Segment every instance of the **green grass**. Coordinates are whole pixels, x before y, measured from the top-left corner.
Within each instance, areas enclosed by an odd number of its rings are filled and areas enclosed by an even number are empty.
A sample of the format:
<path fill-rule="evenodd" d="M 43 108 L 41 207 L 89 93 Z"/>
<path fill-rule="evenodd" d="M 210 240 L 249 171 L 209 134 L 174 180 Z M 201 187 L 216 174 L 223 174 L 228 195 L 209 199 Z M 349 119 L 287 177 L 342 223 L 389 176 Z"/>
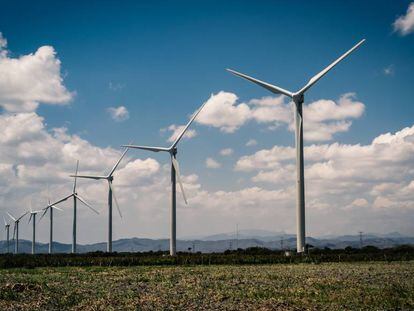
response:
<path fill-rule="evenodd" d="M 254 265 L 186 266 L 140 266 L 127 268 L 121 267 L 84 267 L 19 269 L 8 269 L 0 270 L 0 310 L 156 310 L 345 310 L 375 310 L 414 309 L 414 262 L 373 263 L 326 263 L 317 265 L 309 264 Z"/>

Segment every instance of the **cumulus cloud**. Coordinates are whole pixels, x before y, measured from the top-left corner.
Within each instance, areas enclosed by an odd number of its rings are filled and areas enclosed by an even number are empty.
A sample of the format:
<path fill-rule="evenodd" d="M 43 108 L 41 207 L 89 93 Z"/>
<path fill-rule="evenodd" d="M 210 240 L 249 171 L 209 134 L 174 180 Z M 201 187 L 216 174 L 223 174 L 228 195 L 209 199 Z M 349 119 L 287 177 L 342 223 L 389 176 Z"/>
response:
<path fill-rule="evenodd" d="M 220 168 L 221 166 L 221 164 L 212 158 L 210 157 L 206 159 L 205 163 L 207 168 L 214 168 L 212 169 Z"/>
<path fill-rule="evenodd" d="M 161 129 L 161 132 L 169 131 L 172 132 L 167 141 L 172 143 L 173 142 L 174 142 L 184 129 L 185 127 L 185 125 L 178 125 L 172 124 L 167 128 Z M 185 133 L 183 136 L 183 138 L 189 139 L 197 136 L 197 134 L 196 130 L 189 128 Z"/>
<path fill-rule="evenodd" d="M 196 120 L 198 123 L 215 127 L 220 128 L 221 131 L 228 133 L 233 133 L 249 119 L 250 110 L 247 104 L 242 103 L 237 105 L 236 103 L 238 98 L 235 94 L 222 91 L 218 93 L 211 95 L 207 102 L 205 107 Z"/>
<path fill-rule="evenodd" d="M 63 84 L 63 79 L 61 73 L 61 62 L 56 56 L 56 52 L 52 46 L 43 46 L 38 48 L 36 52 L 16 58 L 9 57 L 7 49 L 7 41 L 0 32 L 0 106 L 7 111 L 13 112 L 26 111 L 34 111 L 40 103 L 54 105 L 64 105 L 70 102 L 74 95 L 74 93 L 69 92 Z"/>
<path fill-rule="evenodd" d="M 278 129 L 281 125 L 285 125 L 290 131 L 294 131 L 294 108 L 293 103 L 284 96 L 269 97 L 265 97 L 258 99 L 253 99 L 246 103 L 237 104 L 238 97 L 235 94 L 222 91 L 210 97 L 205 108 L 196 121 L 202 124 L 220 128 L 224 132 L 230 133 L 234 132 L 248 121 L 253 120 L 261 124 L 267 124 L 269 129 L 273 130 Z M 361 117 L 366 106 L 361 102 L 357 101 L 355 93 L 345 93 L 336 101 L 323 99 L 304 105 L 304 138 L 308 141 L 328 141 L 333 139 L 334 134 L 348 131 L 352 124 L 352 120 Z"/>
<path fill-rule="evenodd" d="M 414 32 L 414 2 L 411 2 L 409 6 L 405 15 L 403 15 L 396 19 L 393 24 L 394 30 L 403 36 L 407 35 L 413 32 Z"/>
<path fill-rule="evenodd" d="M 228 156 L 232 155 L 234 151 L 232 150 L 234 149 L 228 148 L 223 148 L 225 149 L 220 150 L 220 155 L 224 156 Z"/>
<path fill-rule="evenodd" d="M 127 120 L 129 117 L 129 112 L 125 106 L 119 106 L 117 107 L 111 107 L 107 108 L 107 111 L 110 115 L 113 120 L 119 122 Z"/>
<path fill-rule="evenodd" d="M 312 145 L 305 147 L 305 173 L 307 198 L 312 206 L 331 208 L 357 208 L 410 209 L 414 209 L 414 193 L 408 189 L 414 188 L 414 159 L 412 155 L 414 151 L 414 126 L 403 129 L 395 133 L 388 133 L 377 136 L 369 145 L 349 145 L 336 143 L 320 145 Z M 251 181 L 283 185 L 294 185 L 295 175 L 295 149 L 291 147 L 275 146 L 273 148 L 261 150 L 251 155 L 242 157 L 236 162 L 235 170 L 254 173 Z"/>
<path fill-rule="evenodd" d="M 412 209 L 414 182 L 414 176 L 412 159 L 414 139 L 414 127 L 404 129 L 399 132 L 380 135 L 367 145 L 350 145 L 334 144 L 306 147 L 306 185 L 309 221 L 308 233 L 313 235 L 326 232 L 341 233 L 356 230 L 363 224 L 366 230 L 399 230 L 403 232 L 412 232 L 412 217 L 403 211 Z M 27 208 L 28 199 L 35 194 L 39 200 L 33 206 L 40 209 L 47 200 L 47 184 L 49 184 L 51 200 L 57 199 L 71 191 L 72 181 L 67 175 L 73 173 L 76 160 L 80 158 L 80 173 L 106 174 L 120 156 L 120 151 L 96 146 L 63 128 L 48 129 L 43 118 L 33 112 L 13 115 L 0 115 L 0 129 L 7 129 L 7 135 L 0 136 L 0 201 L 1 211 L 7 210 L 18 214 Z M 254 185 L 247 185 L 238 189 L 207 190 L 201 184 L 197 175 L 184 166 L 182 172 L 182 180 L 192 209 L 184 208 L 182 197 L 177 197 L 179 220 L 178 235 L 223 232 L 236 221 L 245 227 L 285 230 L 293 233 L 295 229 L 295 179 L 294 148 L 277 146 L 240 159 L 237 165 L 241 173 L 252 174 Z M 114 216 L 114 238 L 134 236 L 168 237 L 170 185 L 169 162 L 161 163 L 152 158 L 132 158 L 136 153 L 129 152 L 114 175 L 114 188 L 123 213 L 122 226 L 119 226 L 119 219 Z M 78 192 L 102 213 L 98 216 L 79 206 L 79 243 L 104 240 L 106 235 L 107 199 L 107 183 L 98 181 L 79 180 Z M 70 227 L 72 216 L 71 201 L 61 205 L 65 210 L 56 214 L 56 238 L 60 241 L 70 242 Z M 39 226 L 39 240 L 47 240 L 47 226 Z M 30 227 L 22 226 L 22 237 L 29 233 Z M 84 227 L 96 228 L 92 232 Z M 353 213 L 345 212 L 352 207 Z M 384 218 L 390 221 L 384 223 Z"/>

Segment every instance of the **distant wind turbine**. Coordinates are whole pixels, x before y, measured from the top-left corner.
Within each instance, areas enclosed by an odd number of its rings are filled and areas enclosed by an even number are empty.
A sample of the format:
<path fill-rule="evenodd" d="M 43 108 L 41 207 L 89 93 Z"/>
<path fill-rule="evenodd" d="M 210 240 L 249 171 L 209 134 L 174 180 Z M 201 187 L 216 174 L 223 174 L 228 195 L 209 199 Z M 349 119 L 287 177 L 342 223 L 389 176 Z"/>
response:
<path fill-rule="evenodd" d="M 32 254 L 35 254 L 35 244 L 36 226 L 36 217 L 37 213 L 42 212 L 40 211 L 33 211 L 31 207 L 30 209 L 30 215 L 28 223 L 30 223 L 31 220 L 32 222 Z"/>
<path fill-rule="evenodd" d="M 10 245 L 10 237 L 9 232 L 10 228 L 10 224 L 8 223 L 7 222 L 4 216 L 3 217 L 5 227 L 6 235 L 6 241 L 7 253 L 11 252 L 10 251 L 9 249 Z"/>
<path fill-rule="evenodd" d="M 179 168 L 179 164 L 176 158 L 177 152 L 177 145 L 191 124 L 195 119 L 207 102 L 204 102 L 201 106 L 194 114 L 190 120 L 181 132 L 177 137 L 170 147 L 152 147 L 148 146 L 126 145 L 122 146 L 125 147 L 146 150 L 154 152 L 167 152 L 170 154 L 171 164 L 171 178 L 172 194 L 171 198 L 170 223 L 170 255 L 175 257 L 176 253 L 176 177 L 177 177 L 181 190 L 185 202 L 187 205 L 187 200 L 182 183 Z"/>
<path fill-rule="evenodd" d="M 14 222 L 13 239 L 15 239 L 15 253 L 17 254 L 19 250 L 19 223 L 22 218 L 29 212 L 27 211 L 19 217 L 17 218 L 16 218 L 9 213 L 7 211 L 7 213 L 11 218 Z"/>
<path fill-rule="evenodd" d="M 129 148 L 126 148 L 116 163 L 111 170 L 108 175 L 103 175 L 99 176 L 95 175 L 69 175 L 72 177 L 84 178 L 88 179 L 101 180 L 107 180 L 108 184 L 108 235 L 107 252 L 112 252 L 112 203 L 113 205 L 112 198 L 113 198 L 115 202 L 118 212 L 122 219 L 122 216 L 117 199 L 116 198 L 114 189 L 112 185 L 114 179 L 113 175 L 116 169 L 127 152 Z"/>
<path fill-rule="evenodd" d="M 297 188 L 297 252 L 301 253 L 305 251 L 305 200 L 304 177 L 304 166 L 303 143 L 303 120 L 302 107 L 304 100 L 304 93 L 310 88 L 336 65 L 364 43 L 365 39 L 364 39 L 357 44 L 336 60 L 316 75 L 310 79 L 306 85 L 297 92 L 291 92 L 282 88 L 254 78 L 230 69 L 226 69 L 231 73 L 254 83 L 266 89 L 275 94 L 282 94 L 292 98 L 295 105 L 295 124 L 296 160 L 296 164 L 297 176 L 296 180 Z"/>
<path fill-rule="evenodd" d="M 50 221 L 49 243 L 49 251 L 48 249 L 49 254 L 52 254 L 53 252 L 53 209 L 60 210 L 58 211 L 63 211 L 63 210 L 55 206 L 56 203 L 51 204 L 50 199 L 48 199 L 48 205 L 44 208 L 42 210 L 43 212 L 39 220 L 39 222 L 44 217 L 47 212 L 48 211 L 49 211 Z"/>
<path fill-rule="evenodd" d="M 76 245 L 77 219 L 77 200 L 78 200 L 97 214 L 99 214 L 99 212 L 97 211 L 89 204 L 82 198 L 79 196 L 76 190 L 77 180 L 76 176 L 74 179 L 74 183 L 73 190 L 71 194 L 56 202 L 52 205 L 56 205 L 67 200 L 68 199 L 72 197 L 73 199 L 73 220 L 72 241 L 72 253 L 76 253 Z M 79 165 L 79 161 L 77 161 L 76 170 L 74 175 L 77 175 Z"/>

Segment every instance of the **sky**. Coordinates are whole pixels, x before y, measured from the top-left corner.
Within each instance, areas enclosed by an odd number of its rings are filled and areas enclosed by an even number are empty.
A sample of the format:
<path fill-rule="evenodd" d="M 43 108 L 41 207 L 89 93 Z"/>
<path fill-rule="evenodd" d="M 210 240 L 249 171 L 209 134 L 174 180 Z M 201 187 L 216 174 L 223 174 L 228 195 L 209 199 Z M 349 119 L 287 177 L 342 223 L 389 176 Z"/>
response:
<path fill-rule="evenodd" d="M 101 174 L 108 172 L 122 153 L 121 145 L 131 142 L 142 145 L 167 146 L 198 107 L 206 105 L 179 145 L 178 158 L 189 204 L 185 205 L 181 195 L 177 194 L 177 237 L 182 238 L 208 235 L 240 229 L 257 229 L 295 233 L 295 162 L 292 102 L 284 96 L 278 96 L 232 75 L 224 69 L 231 68 L 292 91 L 297 91 L 314 75 L 362 39 L 366 43 L 337 66 L 306 93 L 304 112 L 306 213 L 306 232 L 308 236 L 355 234 L 359 231 L 375 233 L 397 232 L 414 236 L 414 102 L 414 1 L 343 2 L 321 1 L 161 1 L 141 2 L 89 1 L 85 3 L 66 1 L 9 2 L 1 1 L 0 17 L 0 213 L 18 215 L 31 208 L 38 210 L 44 207 L 48 199 L 54 201 L 70 193 L 73 181 L 69 176 L 80 160 L 80 173 Z M 168 238 L 170 188 L 168 155 L 130 149 L 115 173 L 114 188 L 124 217 L 114 214 L 114 239 L 129 237 Z M 78 206 L 78 242 L 85 243 L 105 241 L 107 228 L 106 182 L 81 180 L 78 184 L 78 193 L 101 213 L 97 215 L 84 206 Z M 64 211 L 55 213 L 55 238 L 62 242 L 71 242 L 72 202 L 61 204 Z M 48 220 L 44 218 L 38 227 L 39 241 L 48 241 Z M 31 230 L 24 220 L 20 235 L 29 239 Z"/>

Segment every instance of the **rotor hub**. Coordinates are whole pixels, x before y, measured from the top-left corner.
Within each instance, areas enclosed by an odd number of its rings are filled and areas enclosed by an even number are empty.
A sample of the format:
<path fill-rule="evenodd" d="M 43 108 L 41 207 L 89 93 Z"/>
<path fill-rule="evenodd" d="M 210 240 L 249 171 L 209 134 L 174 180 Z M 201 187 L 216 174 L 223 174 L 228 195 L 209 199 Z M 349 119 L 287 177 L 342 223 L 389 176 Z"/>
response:
<path fill-rule="evenodd" d="M 304 94 L 302 93 L 298 93 L 300 94 L 293 94 L 292 98 L 293 100 L 296 104 L 303 104 L 304 100 Z"/>

